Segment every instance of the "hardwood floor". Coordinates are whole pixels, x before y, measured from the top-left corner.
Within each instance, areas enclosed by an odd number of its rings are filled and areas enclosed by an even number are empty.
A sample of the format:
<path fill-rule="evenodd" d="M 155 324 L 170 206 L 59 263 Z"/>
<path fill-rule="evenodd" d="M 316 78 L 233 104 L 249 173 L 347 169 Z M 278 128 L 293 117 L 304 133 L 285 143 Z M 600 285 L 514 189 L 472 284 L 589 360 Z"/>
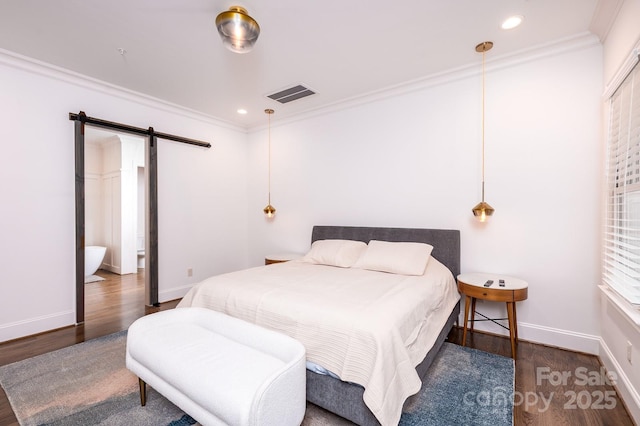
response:
<path fill-rule="evenodd" d="M 635 425 L 618 397 L 613 386 L 606 384 L 600 370 L 601 364 L 596 356 L 520 341 L 516 366 L 516 376 L 514 418 L 514 425 L 547 425 L 551 426 L 572 425 L 613 425 L 618 426 Z M 166 302 L 157 308 L 144 307 L 144 283 L 142 274 L 121 276 L 99 270 L 99 275 L 106 277 L 105 281 L 87 284 L 86 291 L 86 320 L 84 324 L 52 331 L 0 344 L 0 366 L 125 329 L 136 319 L 148 313 L 174 308 L 179 301 Z M 505 356 L 510 356 L 510 343 L 508 338 L 476 332 L 467 336 L 467 346 Z M 0 426 L 13 426 L 18 424 L 4 392 L 0 391 Z M 460 345 L 462 338 L 462 330 L 454 327 L 449 336 L 449 341 Z"/>
<path fill-rule="evenodd" d="M 597 356 L 521 341 L 518 345 L 515 376 L 514 415 L 514 425 L 546 425 L 551 426 L 574 425 L 613 425 L 618 426 L 635 425 L 614 387 L 607 383 L 606 375 Z M 478 332 L 467 334 L 467 346 L 507 357 L 511 356 L 510 338 Z M 462 328 L 451 330 L 448 341 L 458 344 L 462 343 Z"/>

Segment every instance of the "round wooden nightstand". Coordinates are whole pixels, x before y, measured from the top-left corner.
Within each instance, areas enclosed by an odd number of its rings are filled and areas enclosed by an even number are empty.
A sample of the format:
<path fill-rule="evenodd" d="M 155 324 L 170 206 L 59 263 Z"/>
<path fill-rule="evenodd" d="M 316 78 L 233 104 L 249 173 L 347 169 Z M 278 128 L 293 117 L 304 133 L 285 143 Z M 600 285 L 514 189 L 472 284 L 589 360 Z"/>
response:
<path fill-rule="evenodd" d="M 475 308 L 477 299 L 498 302 L 505 302 L 507 306 L 508 321 L 510 336 L 512 357 L 516 359 L 516 346 L 518 338 L 517 329 L 517 325 L 516 302 L 526 300 L 528 296 L 528 283 L 521 279 L 505 275 L 482 273 L 470 273 L 468 274 L 462 274 L 457 277 L 459 292 L 466 296 L 465 305 L 465 315 L 462 345 L 465 346 L 468 327 L 468 323 L 471 322 L 471 331 L 473 331 L 476 313 Z M 495 321 L 502 320 L 506 318 L 496 319 L 490 319 L 479 313 L 477 313 L 486 319 L 506 328 L 505 326 Z M 490 286 L 484 287 L 488 280 L 494 281 Z M 471 319 L 469 319 L 469 310 L 471 310 Z M 501 279 L 505 283 L 501 287 Z"/>
<path fill-rule="evenodd" d="M 286 262 L 292 260 L 297 259 L 302 257 L 302 255 L 297 253 L 281 253 L 277 254 L 273 254 L 265 256 L 265 265 L 268 265 L 276 263 Z"/>

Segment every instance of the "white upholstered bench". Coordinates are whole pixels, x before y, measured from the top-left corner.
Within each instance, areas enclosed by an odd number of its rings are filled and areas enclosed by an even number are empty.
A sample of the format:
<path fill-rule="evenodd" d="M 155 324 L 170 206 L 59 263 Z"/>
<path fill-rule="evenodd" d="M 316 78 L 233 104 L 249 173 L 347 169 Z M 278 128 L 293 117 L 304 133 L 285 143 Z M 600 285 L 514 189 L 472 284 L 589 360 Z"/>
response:
<path fill-rule="evenodd" d="M 141 404 L 146 405 L 146 384 L 148 384 L 203 425 L 298 425 L 303 421 L 306 405 L 305 347 L 293 338 L 208 309 L 189 307 L 160 312 L 143 317 L 135 321 L 128 330 L 126 350 L 126 367 L 139 377 Z"/>

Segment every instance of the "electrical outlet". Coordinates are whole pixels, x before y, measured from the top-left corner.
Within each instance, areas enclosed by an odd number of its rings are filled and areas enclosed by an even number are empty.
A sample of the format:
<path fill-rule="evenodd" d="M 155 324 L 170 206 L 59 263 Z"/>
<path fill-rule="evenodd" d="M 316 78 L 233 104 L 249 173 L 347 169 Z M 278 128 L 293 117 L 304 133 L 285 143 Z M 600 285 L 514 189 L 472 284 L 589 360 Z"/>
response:
<path fill-rule="evenodd" d="M 633 346 L 631 342 L 629 341 L 627 341 L 627 359 L 630 364 L 632 364 L 632 348 Z"/>
<path fill-rule="evenodd" d="M 187 277 L 192 277 L 193 275 L 193 268 L 188 268 L 187 271 Z"/>

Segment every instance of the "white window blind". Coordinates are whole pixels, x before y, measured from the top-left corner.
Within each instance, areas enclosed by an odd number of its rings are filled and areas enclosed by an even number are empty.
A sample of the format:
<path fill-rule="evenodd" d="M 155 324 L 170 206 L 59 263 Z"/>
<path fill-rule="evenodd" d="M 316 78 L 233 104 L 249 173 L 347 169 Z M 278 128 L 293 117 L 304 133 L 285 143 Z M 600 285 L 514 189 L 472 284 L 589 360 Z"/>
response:
<path fill-rule="evenodd" d="M 636 65 L 610 99 L 609 137 L 608 142 L 606 220 L 605 227 L 603 280 L 611 288 L 631 303 L 640 309 L 640 66 Z"/>

